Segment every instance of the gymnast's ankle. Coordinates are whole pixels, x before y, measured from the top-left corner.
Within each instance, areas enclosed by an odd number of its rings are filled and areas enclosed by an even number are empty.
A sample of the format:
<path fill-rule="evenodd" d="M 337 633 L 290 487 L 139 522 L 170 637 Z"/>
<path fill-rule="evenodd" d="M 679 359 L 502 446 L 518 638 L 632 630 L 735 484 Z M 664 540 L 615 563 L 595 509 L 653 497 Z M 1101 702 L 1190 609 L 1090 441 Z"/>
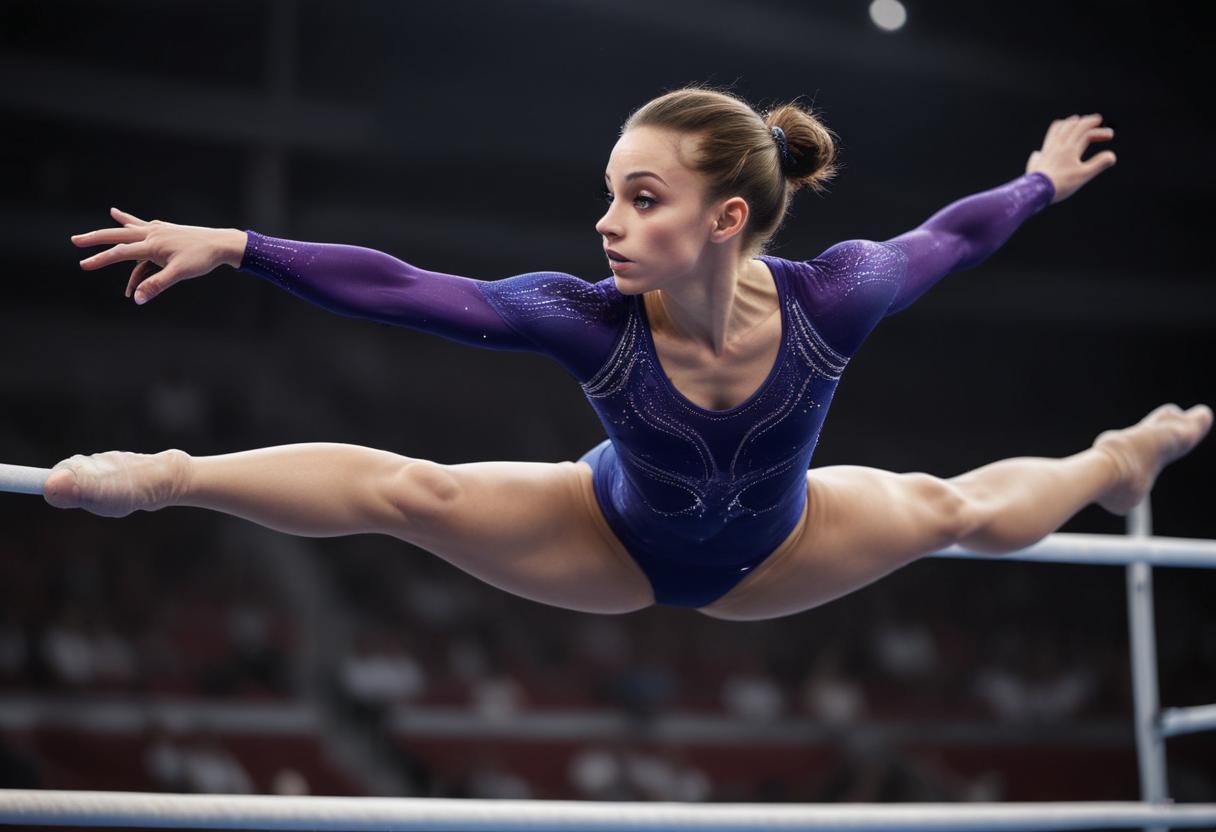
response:
<path fill-rule="evenodd" d="M 179 449 L 167 449 L 154 456 L 164 459 L 166 463 L 168 488 L 163 501 L 157 508 L 179 505 L 189 492 L 192 483 L 193 473 L 193 458 L 187 453 Z"/>

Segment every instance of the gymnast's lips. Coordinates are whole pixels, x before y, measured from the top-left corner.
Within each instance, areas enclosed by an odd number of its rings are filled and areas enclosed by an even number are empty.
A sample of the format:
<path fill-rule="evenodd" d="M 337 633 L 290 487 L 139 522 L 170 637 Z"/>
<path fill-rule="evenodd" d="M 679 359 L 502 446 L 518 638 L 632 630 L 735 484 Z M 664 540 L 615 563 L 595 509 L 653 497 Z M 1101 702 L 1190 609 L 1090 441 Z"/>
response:
<path fill-rule="evenodd" d="M 614 260 L 624 262 L 633 262 L 628 259 L 623 257 L 623 256 L 611 249 L 605 248 L 605 252 L 607 256 Z"/>

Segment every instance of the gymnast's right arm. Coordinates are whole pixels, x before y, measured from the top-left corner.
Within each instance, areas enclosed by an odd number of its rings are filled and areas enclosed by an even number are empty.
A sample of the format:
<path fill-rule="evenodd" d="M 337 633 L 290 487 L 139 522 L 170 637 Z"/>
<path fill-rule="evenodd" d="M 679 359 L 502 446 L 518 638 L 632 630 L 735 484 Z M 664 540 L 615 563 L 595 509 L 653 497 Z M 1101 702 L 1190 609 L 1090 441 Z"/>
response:
<path fill-rule="evenodd" d="M 82 267 L 92 269 L 123 260 L 140 260 L 129 280 L 127 295 L 134 289 L 137 302 L 144 302 L 179 281 L 200 276 L 225 263 L 264 279 L 308 301 L 336 313 L 429 332 L 470 345 L 494 349 L 536 351 L 553 358 L 582 382 L 596 373 L 614 344 L 616 315 L 600 289 L 572 275 L 556 272 L 537 272 L 495 281 L 484 281 L 421 269 L 378 250 L 350 245 L 304 242 L 270 237 L 254 231 L 203 228 L 158 222 L 148 223 L 116 210 L 114 216 L 126 227 L 99 230 L 72 238 L 78 246 L 118 241 L 114 247 L 82 262 Z M 162 268 L 153 273 L 149 262 Z"/>
<path fill-rule="evenodd" d="M 814 325 L 835 351 L 851 356 L 882 317 L 906 308 L 949 273 L 971 268 L 992 255 L 1031 215 L 1069 196 L 1116 162 L 1113 151 L 1104 151 L 1082 161 L 1082 155 L 1091 143 L 1113 139 L 1113 130 L 1101 125 L 1100 114 L 1057 119 L 1048 129 L 1041 149 L 1031 153 L 1025 174 L 1003 185 L 954 201 L 912 230 L 880 243 L 867 240 L 851 240 L 837 244 L 806 265 L 807 279 L 801 282 Z"/>

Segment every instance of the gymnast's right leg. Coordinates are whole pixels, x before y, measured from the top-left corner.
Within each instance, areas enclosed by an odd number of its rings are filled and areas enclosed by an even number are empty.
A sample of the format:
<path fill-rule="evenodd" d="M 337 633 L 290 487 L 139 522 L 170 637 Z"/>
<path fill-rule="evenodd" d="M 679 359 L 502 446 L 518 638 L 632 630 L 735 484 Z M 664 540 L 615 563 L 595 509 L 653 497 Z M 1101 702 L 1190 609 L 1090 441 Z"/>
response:
<path fill-rule="evenodd" d="M 700 610 L 708 616 L 733 620 L 756 620 L 787 615 L 815 607 L 860 588 L 936 550 L 955 544 L 983 552 L 1009 553 L 1031 545 L 1057 529 L 1085 506 L 1094 502 L 1116 513 L 1125 514 L 1145 496 L 1163 467 L 1193 449 L 1213 425 L 1213 411 L 1203 404 L 1185 411 L 1175 405 L 1162 405 L 1132 427 L 1102 433 L 1090 448 L 1065 458 L 1024 457 L 1002 460 L 947 480 L 921 473 L 900 474 L 858 466 L 828 466 L 808 473 L 808 509 L 805 522 L 763 563 L 721 599 Z"/>
<path fill-rule="evenodd" d="M 653 594 L 644 575 L 608 529 L 594 500 L 590 467 L 584 463 L 489 462 L 447 465 L 359 446 L 336 443 L 308 443 L 196 458 L 176 449 L 150 455 L 115 452 L 73 457 L 58 464 L 43 488 L 47 502 L 58 507 L 80 507 L 104 516 L 123 516 L 137 509 L 154 510 L 169 506 L 192 506 L 226 513 L 293 535 L 320 537 L 365 533 L 386 534 L 426 549 L 485 582 L 530 600 L 576 610 L 604 613 L 629 612 L 653 604 Z"/>

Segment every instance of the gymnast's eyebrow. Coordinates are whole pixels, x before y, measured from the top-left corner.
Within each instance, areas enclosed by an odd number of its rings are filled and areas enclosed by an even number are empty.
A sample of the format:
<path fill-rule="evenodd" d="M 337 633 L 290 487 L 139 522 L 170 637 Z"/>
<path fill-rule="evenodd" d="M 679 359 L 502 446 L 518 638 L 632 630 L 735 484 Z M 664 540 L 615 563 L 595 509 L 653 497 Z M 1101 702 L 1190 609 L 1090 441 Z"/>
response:
<path fill-rule="evenodd" d="M 647 171 L 636 171 L 628 174 L 624 177 L 625 181 L 644 176 L 650 176 L 658 180 L 666 186 L 670 187 L 663 179 L 653 172 Z M 608 175 L 605 171 L 605 179 L 608 180 Z"/>

